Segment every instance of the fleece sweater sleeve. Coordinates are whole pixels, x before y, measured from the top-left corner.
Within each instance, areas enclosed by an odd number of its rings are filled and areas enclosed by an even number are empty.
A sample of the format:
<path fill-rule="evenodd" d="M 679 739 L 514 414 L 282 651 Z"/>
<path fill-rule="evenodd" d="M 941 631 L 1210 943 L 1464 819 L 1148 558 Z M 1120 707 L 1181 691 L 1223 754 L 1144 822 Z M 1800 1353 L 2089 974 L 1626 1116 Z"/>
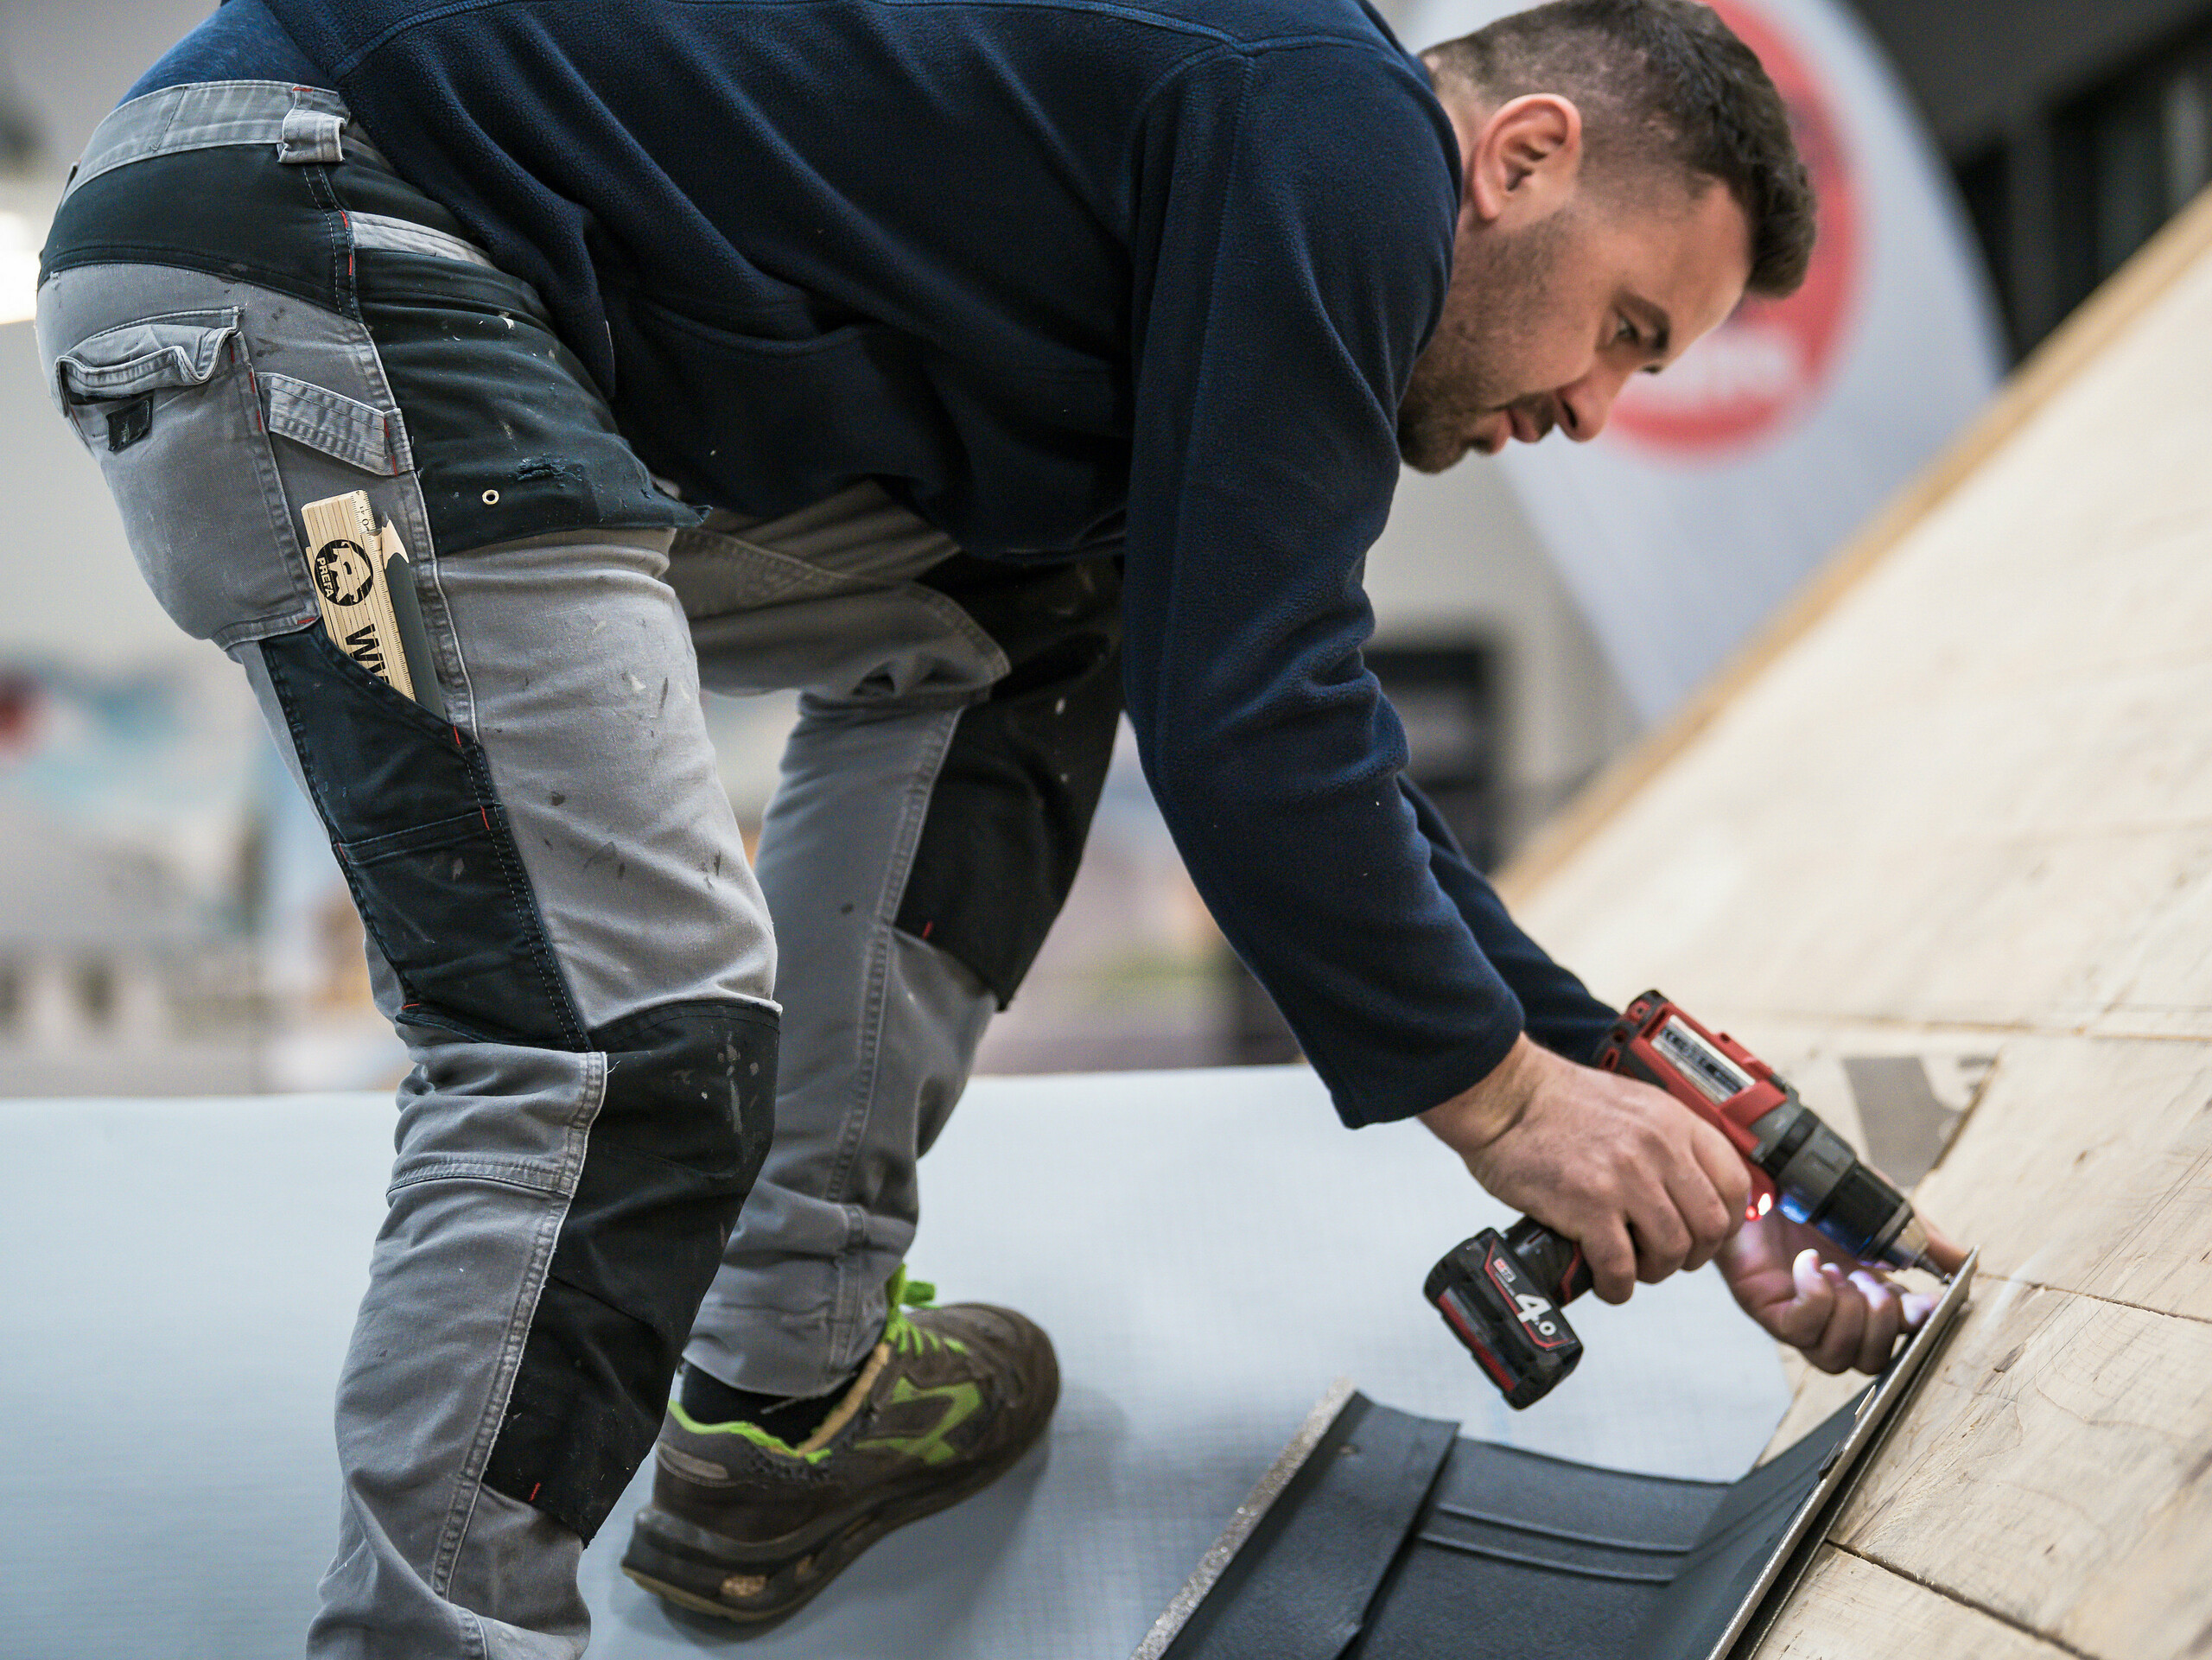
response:
<path fill-rule="evenodd" d="M 1618 1012 L 1591 994 L 1577 976 L 1554 960 L 1514 921 L 1494 887 L 1470 862 L 1441 813 L 1409 779 L 1400 784 L 1431 850 L 1431 870 L 1468 925 L 1487 960 L 1496 968 L 1522 1007 L 1528 1036 L 1555 1053 L 1580 1064 L 1591 1065 Z"/>
<path fill-rule="evenodd" d="M 1403 730 L 1359 655 L 1373 621 L 1361 582 L 1365 552 L 1382 528 L 1398 473 L 1395 411 L 1415 354 L 1435 324 L 1447 284 L 1459 185 L 1451 128 L 1414 68 L 1338 41 L 1223 52 L 1186 67 L 1157 93 L 1141 137 L 1135 437 L 1126 549 L 1128 706 L 1150 783 L 1195 881 L 1232 944 L 1274 996 L 1349 1124 L 1404 1118 L 1487 1076 L 1523 1030 L 1523 1006 L 1470 920 L 1481 924 L 1507 963 L 1533 951 L 1457 852 L 1433 839 L 1399 777 L 1408 760 Z"/>

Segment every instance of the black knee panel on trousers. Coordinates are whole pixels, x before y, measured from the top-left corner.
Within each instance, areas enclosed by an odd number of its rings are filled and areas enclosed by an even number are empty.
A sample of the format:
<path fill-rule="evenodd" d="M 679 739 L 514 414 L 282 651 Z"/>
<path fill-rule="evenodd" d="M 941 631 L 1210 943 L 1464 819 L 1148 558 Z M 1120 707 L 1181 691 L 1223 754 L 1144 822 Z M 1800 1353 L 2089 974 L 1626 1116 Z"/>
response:
<path fill-rule="evenodd" d="M 592 1126 L 582 1169 L 561 1231 L 485 1480 L 495 1489 L 531 1504 L 591 1539 L 657 1436 L 683 1346 L 772 1134 L 778 1030 L 774 1012 L 753 1004 L 696 1002 L 662 1006 L 592 1031 L 592 1046 L 608 1056 L 605 1097 Z"/>
<path fill-rule="evenodd" d="M 1068 895 L 1105 779 L 1121 710 L 1121 567 L 1114 557 L 1052 565 L 1013 565 L 958 556 L 933 569 L 920 580 L 957 602 L 1006 653 L 1011 668 L 986 699 L 963 712 L 938 773 L 895 923 L 899 928 L 948 952 L 976 974 L 1003 1005 L 1010 1002 Z"/>

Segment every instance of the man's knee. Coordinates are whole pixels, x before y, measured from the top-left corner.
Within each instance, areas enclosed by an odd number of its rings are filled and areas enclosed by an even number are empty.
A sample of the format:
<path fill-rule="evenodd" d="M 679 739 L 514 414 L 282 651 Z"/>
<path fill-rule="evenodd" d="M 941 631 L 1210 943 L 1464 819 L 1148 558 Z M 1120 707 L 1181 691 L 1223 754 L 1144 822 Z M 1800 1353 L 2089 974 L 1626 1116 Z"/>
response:
<path fill-rule="evenodd" d="M 1121 587 L 1118 561 L 1108 557 L 1045 567 L 995 564 L 963 557 L 944 563 L 923 580 L 957 602 L 995 639 L 1011 666 L 987 698 L 963 711 L 937 777 L 896 920 L 899 928 L 943 950 L 976 974 L 1003 1005 L 1011 1000 L 1067 896 L 1103 785 L 1121 711 Z"/>
<path fill-rule="evenodd" d="M 602 1093 L 484 1479 L 493 1488 L 543 1511 L 589 1539 L 655 1439 L 683 1345 L 764 1157 L 772 1129 L 778 1029 L 774 1011 L 757 1004 L 698 1002 L 663 1005 L 592 1030 L 591 1046 L 606 1057 Z"/>

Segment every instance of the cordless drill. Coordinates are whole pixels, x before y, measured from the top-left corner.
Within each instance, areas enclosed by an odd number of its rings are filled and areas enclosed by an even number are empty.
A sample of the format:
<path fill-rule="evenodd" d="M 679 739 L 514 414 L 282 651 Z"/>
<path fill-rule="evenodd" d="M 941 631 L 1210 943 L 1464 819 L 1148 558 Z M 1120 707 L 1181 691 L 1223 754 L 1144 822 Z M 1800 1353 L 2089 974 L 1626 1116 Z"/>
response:
<path fill-rule="evenodd" d="M 1747 1217 L 1756 1219 L 1778 1204 L 1791 1219 L 1809 1224 L 1860 1262 L 1939 1271 L 1928 1256 L 1929 1240 L 1909 1201 L 1806 1107 L 1791 1084 L 1726 1034 L 1709 1032 L 1655 989 L 1635 999 L 1610 1031 L 1596 1066 L 1658 1086 L 1706 1118 L 1737 1148 L 1753 1173 Z M 1486 1228 L 1448 1253 L 1427 1276 L 1423 1293 L 1514 1408 L 1524 1408 L 1546 1396 L 1578 1364 L 1583 1347 L 1561 1309 L 1593 1283 L 1581 1247 L 1525 1216 L 1503 1232 Z"/>

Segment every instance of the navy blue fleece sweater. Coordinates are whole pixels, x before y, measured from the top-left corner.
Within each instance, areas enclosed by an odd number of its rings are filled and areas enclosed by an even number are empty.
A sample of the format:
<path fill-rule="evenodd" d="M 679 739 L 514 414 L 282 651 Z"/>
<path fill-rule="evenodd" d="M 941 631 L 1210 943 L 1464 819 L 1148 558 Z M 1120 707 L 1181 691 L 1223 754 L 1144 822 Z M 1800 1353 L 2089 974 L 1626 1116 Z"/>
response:
<path fill-rule="evenodd" d="M 646 462 L 697 500 L 770 516 L 871 477 L 980 557 L 1029 561 L 1118 548 L 1126 556 L 1128 705 L 1153 789 L 1195 880 L 1229 938 L 1272 993 L 1351 1123 L 1408 1116 L 1483 1078 L 1524 1028 L 1570 1055 L 1587 1055 L 1611 1014 L 1526 938 L 1402 777 L 1404 733 L 1359 656 L 1372 624 L 1361 574 L 1398 478 L 1395 411 L 1447 287 L 1459 182 L 1455 138 L 1422 68 L 1359 0 L 234 0 L 142 84 L 242 74 L 334 85 L 399 170 L 454 211 L 503 267 L 534 283 Z"/>

